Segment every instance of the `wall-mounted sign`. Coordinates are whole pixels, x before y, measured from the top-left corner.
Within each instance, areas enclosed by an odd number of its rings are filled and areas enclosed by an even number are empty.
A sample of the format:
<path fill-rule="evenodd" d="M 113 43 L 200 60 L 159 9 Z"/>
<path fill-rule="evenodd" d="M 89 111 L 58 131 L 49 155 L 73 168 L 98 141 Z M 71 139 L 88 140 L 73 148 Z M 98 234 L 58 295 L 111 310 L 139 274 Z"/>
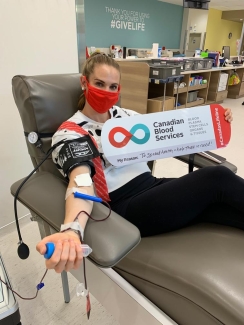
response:
<path fill-rule="evenodd" d="M 102 144 L 104 153 L 107 159 L 115 166 L 121 166 L 137 162 L 177 156 L 226 147 L 229 142 L 231 134 L 230 122 L 225 121 L 225 111 L 223 107 L 217 104 L 210 105 L 150 114 L 140 115 L 136 115 L 128 118 L 110 119 L 104 124 L 102 134 Z"/>
<path fill-rule="evenodd" d="M 181 33 L 183 14 L 183 7 L 156 0 L 84 0 L 86 41 L 86 47 L 94 46 L 97 48 L 109 48 L 113 43 L 129 49 L 151 49 L 153 43 L 159 43 L 160 46 L 167 45 L 167 48 L 174 49 L 178 49 L 180 46 Z"/>
<path fill-rule="evenodd" d="M 117 8 L 105 7 L 105 11 L 110 17 L 110 25 L 111 29 L 120 29 L 138 31 L 143 31 L 143 33 L 146 29 L 146 23 L 149 18 L 150 18 L 150 14 L 137 11 L 123 10 L 125 9 Z"/>

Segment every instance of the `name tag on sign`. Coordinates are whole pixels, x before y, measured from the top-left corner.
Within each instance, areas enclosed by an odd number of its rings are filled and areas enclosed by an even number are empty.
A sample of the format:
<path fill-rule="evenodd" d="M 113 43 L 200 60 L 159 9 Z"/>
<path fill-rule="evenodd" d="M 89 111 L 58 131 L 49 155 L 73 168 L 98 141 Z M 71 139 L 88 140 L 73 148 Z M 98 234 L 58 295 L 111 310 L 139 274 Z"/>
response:
<path fill-rule="evenodd" d="M 231 131 L 230 123 L 225 120 L 225 111 L 223 107 L 217 104 L 202 106 L 191 108 L 141 115 L 136 115 L 131 117 L 112 119 L 108 120 L 103 126 L 101 139 L 104 153 L 109 162 L 115 166 L 121 166 L 133 163 L 183 155 L 226 147 L 230 141 Z"/>

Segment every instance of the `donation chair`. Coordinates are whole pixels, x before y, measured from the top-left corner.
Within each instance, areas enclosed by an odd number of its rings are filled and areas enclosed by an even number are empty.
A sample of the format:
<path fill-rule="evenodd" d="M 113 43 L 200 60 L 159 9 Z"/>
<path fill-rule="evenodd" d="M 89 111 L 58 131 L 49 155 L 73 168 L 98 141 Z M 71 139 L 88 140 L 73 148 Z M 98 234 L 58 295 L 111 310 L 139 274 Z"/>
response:
<path fill-rule="evenodd" d="M 85 242 L 94 250 L 86 260 L 88 285 L 91 293 L 118 321 L 122 325 L 177 325 L 244 325 L 244 255 L 243 251 L 244 243 L 243 231 L 229 227 L 206 223 L 194 225 L 174 232 L 141 239 L 138 229 L 126 220 L 113 212 L 105 222 L 95 222 L 89 219 L 85 232 Z M 79 74 L 68 74 L 64 75 L 48 75 L 28 77 L 24 76 L 15 76 L 12 81 L 14 98 L 22 120 L 28 151 L 34 166 L 40 163 L 50 147 L 51 137 L 62 122 L 72 116 L 76 110 L 80 92 Z M 37 221 L 42 237 L 58 231 L 64 218 L 64 200 L 67 182 L 58 171 L 50 157 L 20 190 L 18 200 L 30 210 L 33 219 Z M 96 219 L 102 219 L 107 213 L 107 207 L 95 202 L 92 216 Z M 69 293 L 67 279 L 67 275 L 64 271 L 62 275 L 65 302 L 69 302 Z M 26 137 L 33 131 L 40 137 L 37 145 L 31 144 Z M 83 282 L 82 268 L 71 272 L 79 281 Z M 14 195 L 22 179 L 11 186 L 11 193 Z M 205 158 L 200 157 L 203 168 Z M 38 147 L 42 141 L 42 148 Z"/>

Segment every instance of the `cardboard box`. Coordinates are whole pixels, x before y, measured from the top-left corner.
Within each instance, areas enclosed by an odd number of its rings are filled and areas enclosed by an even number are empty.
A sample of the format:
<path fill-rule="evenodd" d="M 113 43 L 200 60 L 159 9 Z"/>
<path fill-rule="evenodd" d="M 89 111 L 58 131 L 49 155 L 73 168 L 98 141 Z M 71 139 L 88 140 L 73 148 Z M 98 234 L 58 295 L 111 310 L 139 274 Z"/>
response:
<path fill-rule="evenodd" d="M 227 82 L 229 77 L 230 76 L 226 73 L 221 73 L 220 76 L 220 82 L 225 81 Z"/>
<path fill-rule="evenodd" d="M 220 91 L 222 91 L 226 89 L 229 75 L 225 73 L 221 73 L 219 81 L 218 89 L 218 93 Z"/>
<path fill-rule="evenodd" d="M 222 101 L 227 98 L 228 92 L 229 91 L 225 90 L 223 91 L 217 92 L 216 98 L 216 102 L 218 102 Z"/>
<path fill-rule="evenodd" d="M 222 86 L 219 86 L 217 91 L 220 92 L 221 91 L 225 91 L 226 89 L 226 85 Z"/>
<path fill-rule="evenodd" d="M 147 113 L 151 113 L 162 112 L 163 110 L 164 101 L 164 97 L 158 97 L 156 98 L 148 99 L 147 104 Z M 164 111 L 174 110 L 175 108 L 175 98 L 166 96 L 165 98 L 165 102 Z"/>

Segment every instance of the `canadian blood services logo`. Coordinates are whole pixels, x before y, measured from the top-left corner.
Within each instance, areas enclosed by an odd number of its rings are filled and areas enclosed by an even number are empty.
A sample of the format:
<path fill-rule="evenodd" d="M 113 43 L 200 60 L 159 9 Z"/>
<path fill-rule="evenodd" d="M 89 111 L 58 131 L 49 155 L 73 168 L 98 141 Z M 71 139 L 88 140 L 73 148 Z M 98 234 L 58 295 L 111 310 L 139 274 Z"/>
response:
<path fill-rule="evenodd" d="M 114 127 L 109 133 L 108 137 L 111 144 L 113 146 L 117 148 L 121 148 L 126 146 L 130 140 L 139 145 L 145 144 L 149 140 L 150 136 L 150 131 L 148 127 L 146 125 L 142 124 L 135 124 L 128 132 L 125 128 L 121 127 Z M 119 142 L 115 140 L 115 136 L 117 133 L 121 133 L 125 136 L 123 140 Z M 134 135 L 138 130 L 143 130 L 144 134 L 144 138 L 139 138 Z"/>

